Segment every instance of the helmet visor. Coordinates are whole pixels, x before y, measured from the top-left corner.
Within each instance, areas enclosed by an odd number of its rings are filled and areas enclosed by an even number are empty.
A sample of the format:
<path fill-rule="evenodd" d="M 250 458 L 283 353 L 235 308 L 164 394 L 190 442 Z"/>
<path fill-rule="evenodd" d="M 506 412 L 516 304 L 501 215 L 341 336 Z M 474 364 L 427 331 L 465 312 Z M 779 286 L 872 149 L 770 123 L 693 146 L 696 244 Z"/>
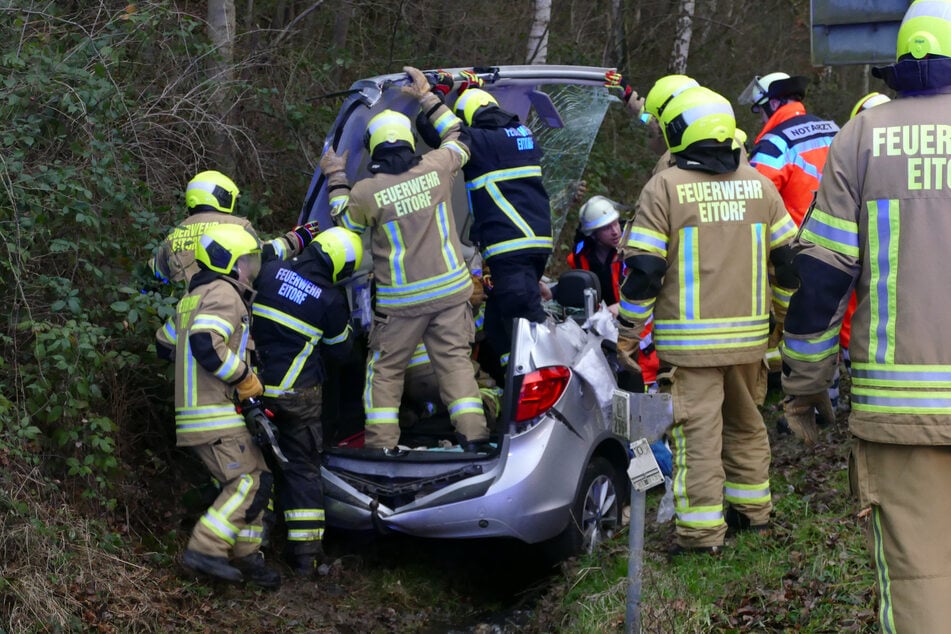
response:
<path fill-rule="evenodd" d="M 767 88 L 761 82 L 761 77 L 756 76 L 747 86 L 738 98 L 737 102 L 741 105 L 761 106 L 767 99 Z"/>

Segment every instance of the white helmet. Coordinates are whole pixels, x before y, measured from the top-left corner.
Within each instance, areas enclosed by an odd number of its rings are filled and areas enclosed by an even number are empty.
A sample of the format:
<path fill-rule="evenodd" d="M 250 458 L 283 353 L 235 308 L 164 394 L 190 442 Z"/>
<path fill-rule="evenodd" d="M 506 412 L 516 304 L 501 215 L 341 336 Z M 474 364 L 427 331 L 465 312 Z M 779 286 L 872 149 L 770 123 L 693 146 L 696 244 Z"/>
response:
<path fill-rule="evenodd" d="M 619 204 L 603 196 L 595 195 L 588 200 L 580 209 L 580 229 L 584 236 L 590 236 L 596 230 L 606 226 L 619 219 Z"/>

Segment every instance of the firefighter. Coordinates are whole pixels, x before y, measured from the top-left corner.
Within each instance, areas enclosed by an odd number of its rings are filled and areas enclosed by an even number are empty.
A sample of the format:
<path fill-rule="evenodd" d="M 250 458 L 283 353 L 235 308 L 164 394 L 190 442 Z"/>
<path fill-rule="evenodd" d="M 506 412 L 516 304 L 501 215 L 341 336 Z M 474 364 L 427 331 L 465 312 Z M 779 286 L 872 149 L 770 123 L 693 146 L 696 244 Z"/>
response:
<path fill-rule="evenodd" d="M 570 268 L 590 270 L 597 274 L 602 291 L 602 297 L 613 316 L 617 319 L 620 299 L 619 285 L 626 272 L 619 250 L 621 236 L 619 204 L 601 195 L 595 195 L 585 202 L 579 213 L 579 232 L 582 238 L 576 242 L 576 248 L 566 257 Z M 630 391 L 642 391 L 655 383 L 659 364 L 652 340 L 650 321 L 640 335 L 640 375 L 623 372 L 619 377 L 619 385 Z"/>
<path fill-rule="evenodd" d="M 829 146 L 839 129 L 836 123 L 807 113 L 803 102 L 809 81 L 804 75 L 791 77 L 782 71 L 755 77 L 738 98 L 739 105 L 750 105 L 753 113 L 760 115 L 764 125 L 755 139 L 749 158 L 751 164 L 774 183 L 796 225 L 800 226 L 819 185 Z"/>
<path fill-rule="evenodd" d="M 468 302 L 473 289 L 454 219 L 451 200 L 454 178 L 469 158 L 469 148 L 459 141 L 460 121 L 430 90 L 429 82 L 417 68 L 405 68 L 413 84 L 401 90 L 417 99 L 443 140 L 439 148 L 419 156 L 415 155 L 415 138 L 409 118 L 399 112 L 384 110 L 370 119 L 365 140 L 371 159 L 368 169 L 372 175 L 349 186 L 346 175 L 346 157 L 328 148 L 319 165 L 328 179 L 331 208 L 337 223 L 360 234 L 370 230 L 376 292 L 364 397 L 366 420 L 365 447 L 392 448 L 399 442 L 398 414 L 406 368 L 420 340 L 426 345 L 440 388 L 440 394 L 462 443 L 472 449 L 489 438 L 480 395 L 470 363 L 470 343 L 474 336 L 473 318 Z"/>
<path fill-rule="evenodd" d="M 546 319 L 540 282 L 553 247 L 550 201 L 542 180 L 542 151 L 529 128 L 514 114 L 504 110 L 490 93 L 477 87 L 467 87 L 458 97 L 454 106 L 455 114 L 465 122 L 464 137 L 472 155 L 463 168 L 473 219 L 470 238 L 480 246 L 486 267 L 491 271 L 492 288 L 487 297 L 484 319 L 486 339 L 505 368 L 510 353 L 514 319 L 521 318 L 542 324 Z"/>
<path fill-rule="evenodd" d="M 676 165 L 656 174 L 645 186 L 639 198 L 624 255 L 628 273 L 621 286 L 619 358 L 636 371 L 639 334 L 649 319 L 654 317 L 654 341 L 661 364 L 672 368 L 661 388 L 673 394 L 674 424 L 668 435 L 673 439 L 674 469 L 673 475 L 677 542 L 670 555 L 688 552 L 719 552 L 727 530 L 767 530 L 771 508 L 769 481 L 770 450 L 766 429 L 754 398 L 767 345 L 772 282 L 767 273 L 772 263 L 778 285 L 794 285 L 790 244 L 796 229 L 773 185 L 756 170 L 740 161 L 740 151 L 734 147 L 735 118 L 728 100 L 708 89 L 695 86 L 674 97 L 661 115 L 660 124 Z"/>
<path fill-rule="evenodd" d="M 935 273 L 943 268 L 951 226 L 951 182 L 948 178 L 948 113 L 951 101 L 951 0 L 916 1 L 911 3 L 898 30 L 896 64 L 872 69 L 899 97 L 860 114 L 845 125 L 833 143 L 815 205 L 802 228 L 795 258 L 802 284 L 793 297 L 786 321 L 783 348 L 785 408 L 790 425 L 815 441 L 815 407 L 831 407 L 825 395 L 835 366 L 839 326 L 853 288 L 858 298 L 851 331 L 852 396 L 849 428 L 853 436 L 849 466 L 850 489 L 868 513 L 868 545 L 875 562 L 881 632 L 945 632 L 951 619 L 951 542 L 947 539 L 951 502 L 945 488 L 951 479 L 951 403 L 947 387 L 951 378 L 951 340 L 946 336 L 951 280 Z"/>
<path fill-rule="evenodd" d="M 198 270 L 195 258 L 198 238 L 210 227 L 222 223 L 235 224 L 245 227 L 254 234 L 251 224 L 246 218 L 233 215 L 240 190 L 230 178 L 215 170 L 199 172 L 187 185 L 184 198 L 189 215 L 173 229 L 158 248 L 150 263 L 154 275 L 165 283 L 184 281 L 187 283 Z M 275 256 L 283 260 L 300 253 L 318 232 L 318 223 L 314 221 L 296 227 L 280 237 L 263 243 L 264 258 Z"/>
<path fill-rule="evenodd" d="M 266 588 L 280 587 L 280 574 L 266 566 L 260 551 L 264 512 L 270 496 L 272 477 L 259 448 L 255 445 L 242 417 L 235 409 L 234 398 L 240 401 L 262 395 L 263 387 L 250 365 L 247 352 L 253 295 L 252 284 L 261 266 L 261 248 L 256 236 L 239 224 L 216 224 L 199 237 L 196 255 L 198 272 L 191 278 L 187 294 L 179 301 L 175 315 L 157 333 L 157 349 L 160 355 L 175 362 L 176 446 L 190 447 L 221 486 L 218 496 L 194 527 L 182 561 L 186 567 L 231 582 L 249 581 Z"/>
<path fill-rule="evenodd" d="M 351 348 L 350 308 L 345 294 L 339 286 L 359 268 L 363 253 L 362 240 L 354 233 L 338 226 L 319 234 L 299 256 L 285 261 L 274 259 L 266 261 L 257 279 L 252 334 L 256 342 L 265 405 L 273 414 L 279 433 L 279 447 L 289 461 L 276 470 L 277 488 L 287 530 L 284 555 L 293 570 L 300 576 L 312 576 L 323 556 L 324 507 L 320 468 L 320 456 L 323 449 L 322 416 L 322 385 L 325 377 L 322 356 L 345 359 Z"/>

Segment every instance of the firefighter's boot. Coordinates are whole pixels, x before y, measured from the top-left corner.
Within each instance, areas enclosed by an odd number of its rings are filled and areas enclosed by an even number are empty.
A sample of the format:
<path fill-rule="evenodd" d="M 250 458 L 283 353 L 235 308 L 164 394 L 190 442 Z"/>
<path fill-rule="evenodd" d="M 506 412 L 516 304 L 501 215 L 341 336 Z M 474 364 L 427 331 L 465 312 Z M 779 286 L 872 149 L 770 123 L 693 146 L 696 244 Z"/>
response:
<path fill-rule="evenodd" d="M 194 550 L 186 550 L 182 558 L 182 562 L 184 566 L 195 571 L 233 583 L 240 583 L 244 578 L 241 571 L 237 568 L 229 564 L 228 559 L 222 556 L 214 556 L 201 553 Z"/>
<path fill-rule="evenodd" d="M 233 559 L 232 563 L 243 575 L 247 581 L 266 589 L 276 589 L 280 587 L 281 583 L 281 578 L 280 573 L 266 566 L 262 552 L 256 552 L 240 558 Z"/>

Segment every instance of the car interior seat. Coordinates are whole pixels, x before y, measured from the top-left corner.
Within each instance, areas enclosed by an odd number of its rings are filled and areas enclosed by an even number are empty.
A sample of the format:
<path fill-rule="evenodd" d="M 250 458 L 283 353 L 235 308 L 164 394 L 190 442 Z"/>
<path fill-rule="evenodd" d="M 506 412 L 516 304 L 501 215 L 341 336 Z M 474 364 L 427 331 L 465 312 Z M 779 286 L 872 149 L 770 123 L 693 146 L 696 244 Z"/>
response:
<path fill-rule="evenodd" d="M 572 269 L 562 273 L 553 291 L 553 299 L 565 309 L 566 316 L 570 316 L 579 321 L 583 321 L 595 311 L 600 304 L 602 299 L 600 281 L 594 272 L 582 269 Z"/>

